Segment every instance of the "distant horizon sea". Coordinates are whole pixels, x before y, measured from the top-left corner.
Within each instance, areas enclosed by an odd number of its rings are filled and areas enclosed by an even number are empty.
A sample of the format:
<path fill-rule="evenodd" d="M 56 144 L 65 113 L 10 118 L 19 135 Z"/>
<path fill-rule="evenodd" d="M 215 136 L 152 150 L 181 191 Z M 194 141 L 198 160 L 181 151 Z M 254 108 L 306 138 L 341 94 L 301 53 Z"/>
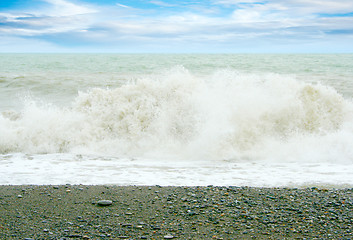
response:
<path fill-rule="evenodd" d="M 106 184 L 129 185 L 175 185 L 180 186 L 213 185 L 268 187 L 306 187 L 313 186 L 338 188 L 353 187 L 353 54 L 81 54 L 21 54 L 1 53 L 0 58 L 0 184 Z"/>

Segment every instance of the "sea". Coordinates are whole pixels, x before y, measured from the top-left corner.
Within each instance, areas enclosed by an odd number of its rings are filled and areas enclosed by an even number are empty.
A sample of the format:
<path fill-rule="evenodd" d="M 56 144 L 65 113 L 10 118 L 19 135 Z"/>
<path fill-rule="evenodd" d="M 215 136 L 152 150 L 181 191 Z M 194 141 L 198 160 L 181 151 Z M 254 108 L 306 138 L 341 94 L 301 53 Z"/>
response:
<path fill-rule="evenodd" d="M 353 187 L 353 54 L 0 54 L 0 185 L 37 184 L 86 184 L 203 186 L 208 185 L 264 187 L 312 187 L 337 188 Z"/>

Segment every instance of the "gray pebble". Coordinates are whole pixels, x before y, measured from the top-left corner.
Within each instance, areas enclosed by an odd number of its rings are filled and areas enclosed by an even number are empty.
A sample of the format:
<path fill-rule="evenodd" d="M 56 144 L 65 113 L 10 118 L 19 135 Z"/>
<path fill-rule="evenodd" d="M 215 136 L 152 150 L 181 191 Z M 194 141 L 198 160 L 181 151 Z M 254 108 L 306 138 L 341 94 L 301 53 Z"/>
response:
<path fill-rule="evenodd" d="M 112 205 L 112 201 L 110 200 L 101 200 L 97 202 L 98 205 L 103 206 L 107 206 Z"/>

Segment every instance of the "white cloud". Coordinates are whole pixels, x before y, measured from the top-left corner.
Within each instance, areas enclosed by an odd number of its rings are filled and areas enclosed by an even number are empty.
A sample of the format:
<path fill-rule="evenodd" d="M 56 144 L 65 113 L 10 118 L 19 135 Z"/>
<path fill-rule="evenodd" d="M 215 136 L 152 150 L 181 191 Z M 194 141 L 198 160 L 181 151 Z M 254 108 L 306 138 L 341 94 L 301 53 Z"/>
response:
<path fill-rule="evenodd" d="M 240 10 L 235 10 L 233 13 L 233 20 L 237 22 L 257 22 L 262 21 L 262 16 L 258 11 L 246 9 L 238 9 Z"/>
<path fill-rule="evenodd" d="M 40 38 L 44 36 L 51 41 L 57 36 L 62 36 L 63 41 L 75 41 L 79 43 L 93 43 L 97 46 L 107 44 L 118 45 L 123 42 L 127 45 L 143 45 L 147 42 L 158 47 L 164 44 L 168 47 L 173 42 L 180 45 L 199 44 L 224 44 L 228 46 L 246 41 L 251 42 L 299 42 L 325 38 L 329 34 L 333 34 L 339 32 L 349 34 L 345 29 L 352 29 L 353 17 L 322 17 L 321 13 L 343 13 L 353 8 L 353 1 L 340 0 L 336 1 L 328 0 L 323 2 L 316 0 L 276 0 L 263 2 L 250 0 L 223 0 L 213 1 L 211 8 L 216 9 L 209 12 L 198 10 L 205 7 L 204 3 L 197 8 L 193 6 L 185 7 L 185 1 L 182 8 L 169 8 L 168 12 L 161 12 L 151 9 L 146 10 L 117 3 L 109 7 L 95 6 L 67 0 L 44 0 L 49 4 L 44 8 L 26 13 L 0 13 L 4 23 L 0 29 L 0 36 L 28 36 Z M 149 3 L 161 6 L 172 7 L 166 2 L 153 0 Z M 48 48 L 56 46 L 49 44 Z M 16 43 L 21 42 L 17 39 Z"/>
<path fill-rule="evenodd" d="M 74 4 L 74 3 L 64 0 L 44 0 L 47 2 L 51 4 L 51 8 L 46 10 L 48 11 L 43 14 L 51 16 L 71 16 L 75 15 L 88 14 L 98 12 L 94 8 L 83 5 Z"/>
<path fill-rule="evenodd" d="M 49 4 L 44 7 L 33 10 L 29 10 L 25 13 L 0 13 L 0 17 L 2 16 L 5 20 L 2 28 L 0 28 L 0 33 L 16 36 L 22 35 L 23 36 L 38 36 L 48 34 L 63 33 L 73 31 L 82 31 L 89 27 L 95 20 L 92 15 L 98 12 L 94 7 L 90 6 L 75 4 L 65 0 L 44 0 Z"/>
<path fill-rule="evenodd" d="M 55 17 L 49 17 L 45 16 L 41 17 L 31 16 L 22 16 L 20 17 L 16 15 L 12 16 L 7 15 L 6 19 L 6 23 L 7 27 L 0 28 L 0 32 L 4 33 L 8 33 L 10 35 L 15 35 L 32 36 L 57 33 L 66 32 L 85 29 L 89 26 L 89 20 L 87 23 L 87 18 L 83 16 L 77 16 Z"/>
<path fill-rule="evenodd" d="M 318 0 L 286 0 L 282 1 L 276 0 L 283 5 L 288 7 L 288 9 L 297 10 L 301 12 L 308 13 L 328 13 L 335 14 L 352 12 L 353 10 L 353 1 L 349 0 L 324 0 L 326 1 Z"/>
<path fill-rule="evenodd" d="M 117 3 L 116 2 L 116 6 L 124 8 L 132 8 L 129 6 L 125 5 Z"/>
<path fill-rule="evenodd" d="M 213 3 L 214 4 L 231 5 L 235 5 L 247 3 L 252 3 L 254 4 L 259 2 L 260 1 L 252 0 L 214 0 Z"/>
<path fill-rule="evenodd" d="M 168 3 L 161 1 L 157 0 L 153 0 L 151 1 L 150 2 L 150 3 L 163 7 L 174 7 L 177 5 Z"/>
<path fill-rule="evenodd" d="M 250 9 L 251 8 L 259 10 L 263 9 L 267 11 L 283 11 L 287 14 L 293 16 L 297 15 L 310 14 L 333 14 L 348 13 L 353 11 L 353 0 L 289 0 L 274 0 L 270 1 L 258 0 L 214 0 L 212 4 L 219 5 L 223 5 Z"/>

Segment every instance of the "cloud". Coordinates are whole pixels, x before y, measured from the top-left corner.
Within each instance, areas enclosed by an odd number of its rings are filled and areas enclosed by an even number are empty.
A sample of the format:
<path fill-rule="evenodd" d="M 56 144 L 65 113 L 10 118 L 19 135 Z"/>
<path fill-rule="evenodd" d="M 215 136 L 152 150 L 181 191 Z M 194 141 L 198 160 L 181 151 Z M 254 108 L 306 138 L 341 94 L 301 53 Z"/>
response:
<path fill-rule="evenodd" d="M 229 7 L 244 9 L 255 9 L 261 11 L 281 11 L 289 16 L 309 14 L 335 13 L 337 14 L 342 13 L 348 13 L 353 11 L 353 1 L 349 0 L 324 0 L 326 1 L 318 0 L 274 0 L 270 1 L 252 0 L 214 0 L 213 3 L 215 5 L 223 5 Z"/>
<path fill-rule="evenodd" d="M 85 21 L 84 17 L 75 16 L 59 17 L 55 17 L 45 16 L 41 17 L 31 16 L 20 16 L 22 17 L 14 16 L 10 16 L 1 21 L 0 33 L 8 33 L 9 35 L 20 36 L 18 35 L 27 36 L 39 36 L 45 34 L 49 34 L 61 32 L 65 32 L 78 30 L 85 29 L 88 25 Z"/>
<path fill-rule="evenodd" d="M 174 7 L 178 6 L 176 4 L 172 4 L 161 1 L 155 0 L 151 1 L 150 2 L 150 3 L 163 7 Z"/>
<path fill-rule="evenodd" d="M 53 16 L 71 16 L 75 15 L 88 14 L 98 12 L 93 7 L 89 7 L 86 3 L 86 5 L 80 4 L 80 5 L 64 0 L 44 0 L 47 2 L 51 5 L 50 9 L 47 9 L 47 12 L 45 12 L 46 15 Z"/>
<path fill-rule="evenodd" d="M 288 1 L 284 1 L 281 3 L 295 10 L 299 10 L 300 12 L 311 13 L 344 13 L 351 12 L 353 9 L 353 1 L 349 0 L 341 0 L 337 1 L 333 0 L 327 0 L 323 1 L 319 0 L 286 0 Z"/>
<path fill-rule="evenodd" d="M 0 13 L 0 33 L 16 36 L 39 36 L 63 32 L 78 31 L 83 30 L 91 24 L 93 20 L 91 16 L 88 16 L 97 12 L 97 10 L 91 7 L 78 5 L 64 0 L 45 0 L 49 5 L 43 8 L 34 10 L 29 13 Z"/>
<path fill-rule="evenodd" d="M 116 6 L 126 8 L 132 8 L 129 6 L 125 5 L 117 3 L 116 2 Z"/>
<path fill-rule="evenodd" d="M 243 46 L 264 44 L 265 48 L 270 44 L 304 44 L 329 39 L 331 43 L 335 35 L 340 35 L 346 37 L 352 36 L 352 28 L 353 16 L 347 15 L 353 7 L 353 2 L 349 0 L 328 1 L 308 0 L 282 0 L 264 1 L 242 0 L 214 0 L 210 2 L 200 1 L 178 1 L 170 2 L 157 0 L 145 1 L 143 6 L 130 5 L 128 1 L 119 1 L 110 6 L 95 4 L 77 0 L 45 0 L 46 4 L 41 8 L 24 11 L 10 11 L 0 13 L 0 44 L 7 39 L 16 38 L 15 44 L 29 42 L 30 44 L 48 42 L 48 49 L 57 46 L 87 46 L 99 49 L 107 48 L 116 49 L 155 49 L 162 48 L 166 49 L 178 46 L 181 49 L 186 49 L 190 46 L 198 46 L 206 51 L 212 46 L 229 49 L 230 48 L 239 49 Z M 22 37 L 23 41 L 18 41 Z"/>

